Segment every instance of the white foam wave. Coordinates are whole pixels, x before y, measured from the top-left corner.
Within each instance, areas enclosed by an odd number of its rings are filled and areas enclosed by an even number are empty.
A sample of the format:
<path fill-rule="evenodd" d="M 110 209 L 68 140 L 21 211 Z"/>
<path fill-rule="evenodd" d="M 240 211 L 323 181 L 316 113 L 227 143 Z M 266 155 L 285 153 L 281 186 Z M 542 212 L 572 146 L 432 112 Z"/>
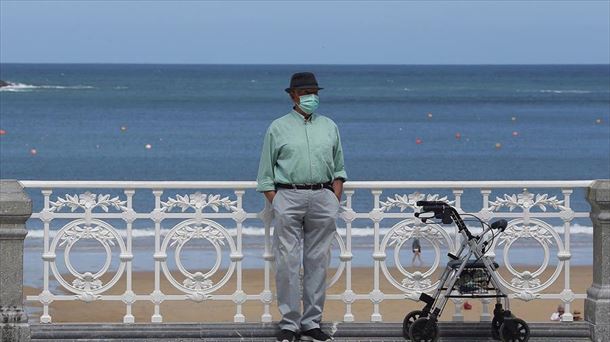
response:
<path fill-rule="evenodd" d="M 84 85 L 68 86 L 44 85 L 42 86 L 38 86 L 39 88 L 48 89 L 93 89 L 96 87 Z"/>
<path fill-rule="evenodd" d="M 352 228 L 351 233 L 352 237 L 373 237 L 375 230 L 373 227 L 363 227 L 361 228 Z M 155 229 L 151 227 L 149 228 L 137 228 L 132 230 L 132 234 L 133 238 L 155 237 Z M 242 234 L 245 236 L 254 236 L 263 237 L 265 234 L 265 229 L 260 227 L 242 227 Z M 573 224 L 570 228 L 571 234 L 579 234 L 592 235 L 593 231 L 592 227 L 577 224 Z M 37 229 L 32 229 L 28 231 L 27 239 L 38 239 L 43 238 L 43 230 Z M 477 234 L 481 232 L 481 228 L 477 226 L 468 227 L 473 233 Z M 390 231 L 391 227 L 382 227 L 380 230 L 380 235 L 385 235 Z M 564 226 L 553 226 L 554 230 L 560 234 L 564 232 Z M 451 236 L 455 233 L 455 228 L 453 226 L 444 228 Z M 338 228 L 337 231 L 342 237 L 347 235 L 346 228 Z M 118 233 L 123 237 L 127 236 L 127 229 L 117 229 Z M 233 227 L 228 229 L 230 235 L 237 236 L 237 229 Z M 170 230 L 169 228 L 162 228 L 160 232 L 162 236 L 166 235 Z M 58 230 L 50 230 L 50 237 L 53 238 L 56 234 Z M 273 232 L 273 228 L 270 230 Z"/>
<path fill-rule="evenodd" d="M 10 85 L 0 88 L 0 91 L 15 92 L 24 92 L 31 91 L 37 89 L 93 89 L 96 87 L 85 85 L 68 86 L 52 85 L 32 85 L 20 83 L 10 83 Z"/>
<path fill-rule="evenodd" d="M 560 94 L 565 93 L 580 94 L 584 94 L 591 93 L 591 91 L 581 90 L 559 90 L 548 89 L 544 89 L 539 91 L 539 92 L 544 93 L 553 93 Z"/>

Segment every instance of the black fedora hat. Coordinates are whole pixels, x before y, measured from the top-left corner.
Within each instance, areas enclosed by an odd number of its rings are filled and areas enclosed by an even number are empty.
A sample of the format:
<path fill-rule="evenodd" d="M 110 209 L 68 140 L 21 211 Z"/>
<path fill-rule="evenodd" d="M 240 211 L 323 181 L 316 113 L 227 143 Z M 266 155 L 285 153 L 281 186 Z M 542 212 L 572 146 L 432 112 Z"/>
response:
<path fill-rule="evenodd" d="M 314 74 L 310 72 L 299 72 L 301 73 L 296 73 L 292 75 L 289 88 L 284 89 L 288 94 L 291 89 L 310 89 L 314 88 L 319 90 L 324 88 L 319 87 L 316 79 Z"/>

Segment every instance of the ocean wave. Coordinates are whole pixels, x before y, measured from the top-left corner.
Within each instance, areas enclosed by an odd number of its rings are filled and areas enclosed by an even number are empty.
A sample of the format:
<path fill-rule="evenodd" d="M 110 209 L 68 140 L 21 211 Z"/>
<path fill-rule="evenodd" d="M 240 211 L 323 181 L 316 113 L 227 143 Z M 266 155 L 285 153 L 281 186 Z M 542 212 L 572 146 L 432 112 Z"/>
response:
<path fill-rule="evenodd" d="M 93 89 L 96 87 L 85 85 L 68 86 L 54 85 L 32 85 L 20 83 L 10 83 L 10 85 L 0 88 L 0 91 L 13 92 L 25 92 L 34 90 L 39 89 Z"/>
<path fill-rule="evenodd" d="M 533 93 L 542 93 L 563 94 L 580 94 L 599 93 L 604 91 L 579 90 L 581 89 L 525 89 L 517 89 L 516 92 Z"/>
<path fill-rule="evenodd" d="M 155 236 L 155 229 L 152 227 L 148 228 L 136 228 L 132 229 L 132 238 L 149 238 Z M 373 237 L 375 230 L 373 227 L 364 227 L 362 228 L 352 228 L 351 233 L 353 238 Z M 265 235 L 265 229 L 261 227 L 243 227 L 242 232 L 243 236 L 262 237 Z M 593 227 L 576 224 L 572 224 L 570 230 L 572 235 L 576 234 L 593 235 Z M 39 229 L 32 229 L 28 231 L 27 239 L 39 239 L 43 238 L 43 230 Z M 382 227 L 380 230 L 380 235 L 384 236 L 390 231 L 391 227 Z M 338 228 L 337 231 L 340 236 L 346 236 L 347 232 L 346 228 Z M 445 227 L 446 232 L 452 236 L 455 232 L 455 227 Z M 477 234 L 481 232 L 481 228 L 474 226 L 468 228 L 474 233 Z M 227 228 L 231 236 L 237 236 L 237 228 Z M 126 229 L 116 229 L 121 237 L 126 237 L 127 233 Z M 564 226 L 553 226 L 556 232 L 561 234 L 564 230 Z M 167 235 L 171 229 L 163 227 L 160 231 L 162 236 Z M 50 230 L 50 237 L 53 238 L 56 234 L 58 230 Z M 273 232 L 273 227 L 271 231 Z"/>
<path fill-rule="evenodd" d="M 542 89 L 544 90 L 539 90 L 539 92 L 544 93 L 553 93 L 560 94 L 564 93 L 579 94 L 583 94 L 592 93 L 592 91 L 580 90 L 560 90 L 546 89 Z"/>

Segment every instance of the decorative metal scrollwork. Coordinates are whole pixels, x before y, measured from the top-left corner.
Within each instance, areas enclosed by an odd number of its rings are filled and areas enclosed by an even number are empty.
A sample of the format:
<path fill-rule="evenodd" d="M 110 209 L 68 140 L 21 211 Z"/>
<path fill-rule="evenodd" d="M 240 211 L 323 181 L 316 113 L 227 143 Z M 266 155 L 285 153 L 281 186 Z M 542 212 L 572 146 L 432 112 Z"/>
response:
<path fill-rule="evenodd" d="M 524 217 L 510 221 L 507 228 L 494 243 L 492 250 L 503 245 L 503 256 L 505 267 L 513 277 L 509 282 L 499 274 L 500 281 L 510 290 L 514 292 L 517 298 L 528 301 L 539 297 L 539 293 L 551 285 L 559 276 L 563 267 L 564 261 L 570 259 L 570 253 L 565 251 L 563 242 L 557 232 L 546 222 L 530 217 L 530 209 L 537 207 L 543 211 L 547 211 L 547 206 L 561 211 L 558 216 L 565 216 L 568 220 L 573 213 L 569 207 L 564 206 L 564 201 L 547 194 L 533 194 L 524 189 L 522 193 L 509 195 L 505 194 L 503 198 L 497 197 L 495 201 L 489 201 L 489 211 L 497 211 L 503 208 L 507 208 L 511 211 L 519 207 L 524 213 Z M 541 246 L 544 254 L 543 261 L 539 268 L 533 272 L 527 271 L 519 272 L 512 265 L 509 255 L 510 248 L 517 240 L 533 240 Z M 556 245 L 558 249 L 557 258 L 557 265 L 552 275 L 545 281 L 539 278 L 549 266 L 550 256 L 550 248 Z"/>
<path fill-rule="evenodd" d="M 524 219 L 517 219 L 510 221 L 505 231 L 494 243 L 493 248 L 503 246 L 503 256 L 505 267 L 513 277 L 510 281 L 506 280 L 499 274 L 500 281 L 509 289 L 516 293 L 517 297 L 525 300 L 529 300 L 537 298 L 537 294 L 545 289 L 553 283 L 560 276 L 564 261 L 560 256 L 565 254 L 563 242 L 557 232 L 547 223 L 538 219 L 530 218 L 526 223 Z M 533 272 L 527 271 L 519 272 L 513 266 L 509 257 L 509 252 L 512 245 L 520 239 L 532 239 L 538 243 L 542 248 L 544 255 L 542 264 Z M 557 265 L 553 274 L 545 281 L 539 278 L 548 267 L 551 256 L 550 250 L 555 244 L 558 249 L 558 255 Z"/>
<path fill-rule="evenodd" d="M 160 259 L 163 271 L 168 280 L 178 289 L 187 294 L 187 298 L 198 302 L 210 298 L 210 294 L 224 285 L 230 278 L 234 270 L 238 254 L 234 241 L 226 229 L 221 225 L 214 221 L 206 219 L 190 219 L 181 222 L 172 228 L 165 237 L 161 246 L 161 254 L 164 257 Z M 188 241 L 202 239 L 208 241 L 214 248 L 216 255 L 216 259 L 213 265 L 209 271 L 205 273 L 199 272 L 192 273 L 187 270 L 182 263 L 181 256 L 182 249 Z M 222 250 L 224 246 L 228 247 L 231 259 L 230 264 L 223 278 L 219 281 L 214 283 L 211 278 L 219 271 L 222 261 Z M 185 277 L 184 281 L 180 282 L 171 274 L 166 260 L 167 250 L 175 247 L 174 253 L 174 257 L 176 265 L 180 273 Z"/>
<path fill-rule="evenodd" d="M 68 290 L 76 294 L 78 299 L 86 301 L 92 301 L 98 299 L 99 295 L 114 285 L 120 279 L 125 267 L 125 260 L 121 258 L 117 271 L 112 279 L 105 284 L 99 279 L 109 270 L 112 259 L 112 246 L 118 246 L 122 257 L 126 254 L 126 248 L 122 238 L 116 230 L 111 225 L 104 221 L 92 219 L 88 222 L 83 219 L 77 219 L 70 222 L 61 228 L 57 233 L 51 243 L 48 255 L 46 259 L 50 262 L 51 269 L 54 276 L 59 282 L 63 286 Z M 95 273 L 87 272 L 82 273 L 77 271 L 73 266 L 70 260 L 70 254 L 71 250 L 76 243 L 82 240 L 95 240 L 102 246 L 106 253 L 105 262 L 101 269 Z M 56 253 L 62 246 L 64 249 L 64 263 L 69 273 L 75 277 L 72 283 L 68 282 L 58 270 L 56 262 Z"/>
<path fill-rule="evenodd" d="M 516 208 L 520 208 L 525 211 L 529 211 L 532 207 L 539 207 L 543 212 L 547 210 L 546 206 L 550 206 L 556 209 L 567 210 L 567 209 L 563 204 L 564 200 L 558 200 L 555 196 L 549 197 L 548 194 L 533 194 L 524 189 L 523 193 L 510 195 L 504 194 L 504 198 L 496 197 L 496 201 L 489 201 L 489 210 L 496 211 L 503 207 L 507 207 L 511 211 Z"/>
<path fill-rule="evenodd" d="M 96 207 L 100 207 L 106 212 L 108 212 L 109 207 L 113 207 L 118 210 L 127 212 L 126 201 L 121 201 L 118 197 L 110 198 L 110 195 L 97 195 L 88 191 L 78 195 L 72 195 L 66 194 L 66 198 L 57 197 L 57 202 L 50 202 L 50 207 L 49 211 L 54 212 L 60 211 L 62 208 L 66 207 L 70 208 L 72 212 L 79 208 L 86 210 L 91 210 Z"/>
<path fill-rule="evenodd" d="M 160 251 L 156 260 L 160 261 L 163 272 L 172 285 L 186 294 L 188 299 L 198 302 L 209 299 L 212 293 L 224 285 L 230 278 L 233 273 L 237 261 L 244 257 L 238 252 L 234 241 L 225 227 L 215 221 L 203 218 L 201 214 L 207 208 L 219 213 L 220 208 L 236 214 L 242 210 L 237 207 L 237 201 L 215 194 L 205 194 L 198 191 L 192 194 L 178 195 L 173 198 L 169 197 L 166 202 L 161 201 L 161 207 L 157 212 L 166 213 L 175 208 L 180 208 L 183 213 L 188 209 L 193 209 L 197 215 L 195 219 L 184 220 L 173 227 L 164 238 Z M 216 258 L 211 268 L 205 273 L 197 271 L 191 274 L 182 263 L 181 254 L 183 247 L 191 240 L 205 240 L 211 244 L 216 254 Z M 177 269 L 185 278 L 181 283 L 170 273 L 167 261 L 167 251 L 174 248 L 174 258 Z M 221 267 L 223 255 L 223 248 L 227 248 L 230 256 L 230 263 L 223 277 L 217 283 L 212 280 Z"/>
<path fill-rule="evenodd" d="M 394 278 L 389 271 L 385 262 L 381 263 L 382 270 L 388 280 L 397 288 L 405 292 L 408 298 L 416 298 L 418 293 L 430 291 L 437 287 L 438 281 L 433 283 L 430 277 L 439 266 L 441 254 L 441 245 L 445 245 L 449 250 L 453 244 L 449 234 L 440 226 L 436 224 L 423 224 L 420 220 L 412 219 L 407 219 L 395 224 L 384 237 L 380 246 L 380 251 L 385 253 L 387 248 L 394 247 L 393 255 L 395 266 L 404 277 L 401 281 Z M 400 258 L 400 251 L 407 241 L 413 238 L 425 239 L 433 247 L 435 254 L 435 259 L 432 265 L 425 272 L 416 271 L 412 273 L 406 270 L 401 263 Z"/>
<path fill-rule="evenodd" d="M 401 213 L 402 212 L 407 209 L 411 209 L 415 211 L 419 211 L 421 209 L 415 204 L 419 201 L 425 200 L 428 201 L 442 201 L 446 202 L 450 205 L 454 205 L 454 201 L 448 201 L 446 196 L 442 197 L 437 194 L 424 194 L 417 192 L 406 195 L 402 195 L 395 194 L 394 198 L 387 197 L 386 202 L 380 201 L 380 206 L 382 211 L 387 211 L 395 207 L 400 208 Z"/>
<path fill-rule="evenodd" d="M 396 287 L 404 292 L 407 298 L 417 300 L 419 293 L 429 291 L 435 288 L 439 281 L 433 283 L 430 277 L 439 266 L 441 253 L 441 245 L 445 245 L 448 248 L 452 248 L 453 244 L 451 238 L 443 228 L 436 224 L 423 224 L 419 219 L 406 219 L 393 226 L 383 239 L 380 246 L 380 251 L 385 255 L 386 249 L 390 247 L 394 247 L 393 257 L 397 270 L 405 277 L 400 281 L 394 278 L 388 270 L 385 261 L 381 264 L 383 272 L 388 280 Z M 406 270 L 400 262 L 400 250 L 407 241 L 414 238 L 419 238 L 428 241 L 435 251 L 435 259 L 433 264 L 424 272 L 416 271 L 412 273 Z M 442 197 L 437 194 L 424 194 L 417 192 L 409 194 L 403 195 L 394 194 L 394 197 L 387 197 L 386 202 L 380 201 L 380 210 L 383 212 L 391 210 L 393 208 L 399 208 L 401 212 L 409 208 L 417 213 L 420 209 L 416 202 L 423 200 L 432 201 L 444 201 L 451 205 L 455 202 L 449 201 L 447 197 Z"/>
<path fill-rule="evenodd" d="M 218 212 L 220 208 L 224 208 L 229 211 L 233 212 L 238 211 L 237 205 L 237 201 L 232 201 L 227 197 L 221 198 L 220 195 L 204 194 L 200 192 L 195 192 L 197 193 L 182 196 L 180 195 L 176 195 L 176 199 L 168 198 L 167 202 L 161 202 L 161 212 L 167 212 L 176 207 L 181 208 L 183 212 L 190 208 L 200 211 L 206 208 L 210 208 L 216 212 Z"/>

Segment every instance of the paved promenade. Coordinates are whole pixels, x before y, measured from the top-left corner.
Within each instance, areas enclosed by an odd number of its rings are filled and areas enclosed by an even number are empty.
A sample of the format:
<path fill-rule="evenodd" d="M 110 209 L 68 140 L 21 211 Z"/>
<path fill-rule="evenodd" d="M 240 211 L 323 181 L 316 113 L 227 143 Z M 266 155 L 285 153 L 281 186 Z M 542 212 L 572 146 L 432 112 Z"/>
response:
<path fill-rule="evenodd" d="M 247 323 L 237 324 L 155 324 L 143 323 L 126 325 L 122 324 L 56 324 L 51 325 L 35 324 L 31 325 L 32 335 L 32 341 L 112 341 L 116 342 L 139 341 L 200 341 L 213 342 L 246 341 L 259 342 L 266 341 L 273 342 L 276 331 L 276 324 Z M 322 328 L 327 331 L 334 331 L 335 341 L 405 341 L 402 337 L 402 326 L 398 323 L 339 323 L 335 324 L 324 324 Z M 589 337 L 589 324 L 585 322 L 574 322 L 570 323 L 531 323 L 531 341 L 592 341 Z M 490 334 L 490 323 L 480 323 L 440 322 L 441 341 L 493 341 Z"/>

